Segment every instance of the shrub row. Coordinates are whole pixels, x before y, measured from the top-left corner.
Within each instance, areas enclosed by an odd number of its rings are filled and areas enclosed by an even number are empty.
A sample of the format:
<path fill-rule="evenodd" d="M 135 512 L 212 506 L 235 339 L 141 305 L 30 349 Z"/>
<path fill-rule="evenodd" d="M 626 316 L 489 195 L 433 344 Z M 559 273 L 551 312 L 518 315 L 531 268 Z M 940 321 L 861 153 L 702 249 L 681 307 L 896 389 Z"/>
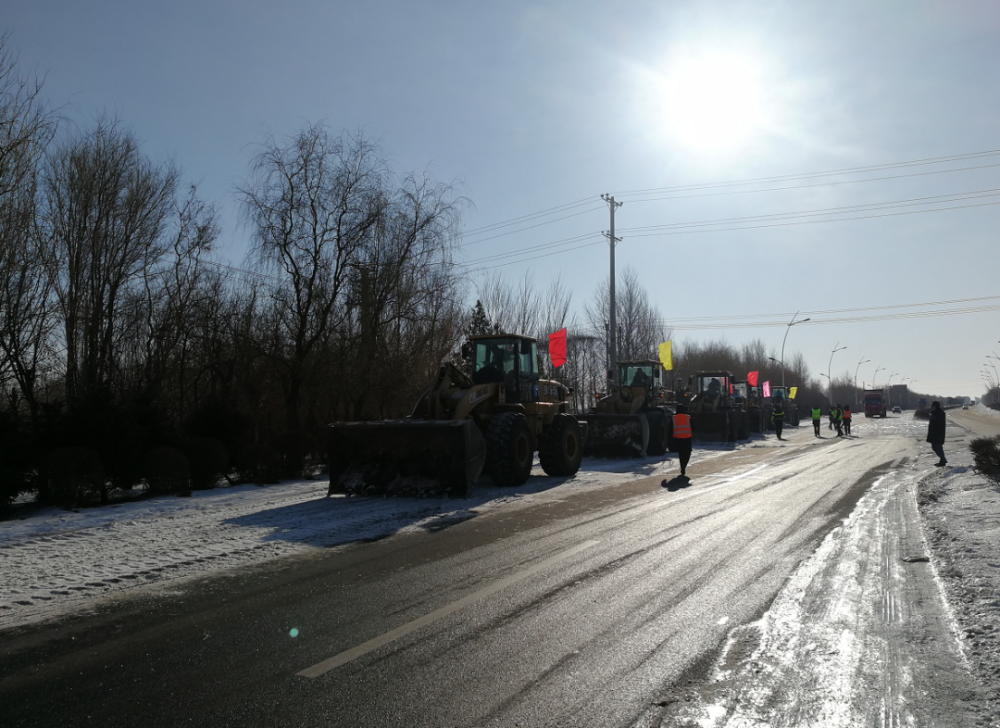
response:
<path fill-rule="evenodd" d="M 223 478 L 232 483 L 274 484 L 285 478 L 309 477 L 313 468 L 317 449 L 315 439 L 307 436 L 277 438 L 273 447 L 260 445 L 244 447 L 231 464 L 227 447 L 218 439 L 211 437 L 192 437 L 181 440 L 176 446 L 162 445 L 147 450 L 134 470 L 136 479 L 144 480 L 149 493 L 188 495 L 193 491 L 215 488 Z M 129 489 L 138 481 L 124 488 L 109 476 L 99 450 L 88 446 L 66 446 L 53 449 L 39 459 L 41 464 L 33 468 L 14 461 L 8 453 L 0 452 L 0 510 L 21 494 L 35 492 L 38 502 L 73 507 L 92 501 L 108 502 L 110 490 Z"/>

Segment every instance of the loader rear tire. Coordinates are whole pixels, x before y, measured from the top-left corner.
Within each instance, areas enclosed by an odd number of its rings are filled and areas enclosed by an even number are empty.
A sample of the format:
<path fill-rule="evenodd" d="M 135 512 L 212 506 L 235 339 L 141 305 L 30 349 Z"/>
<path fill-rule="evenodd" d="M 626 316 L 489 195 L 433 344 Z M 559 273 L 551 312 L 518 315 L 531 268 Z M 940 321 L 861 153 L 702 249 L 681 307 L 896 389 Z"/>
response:
<path fill-rule="evenodd" d="M 647 413 L 647 417 L 649 429 L 649 439 L 646 452 L 651 456 L 659 456 L 665 454 L 668 449 L 668 434 L 666 421 L 667 417 L 665 413 L 659 410 L 653 410 Z"/>
<path fill-rule="evenodd" d="M 487 435 L 487 467 L 490 475 L 498 486 L 509 487 L 523 484 L 529 477 L 533 460 L 532 433 L 526 417 L 519 413 L 508 412 L 500 414 L 493 418 L 489 425 Z"/>
<path fill-rule="evenodd" d="M 582 460 L 583 446 L 579 423 L 573 415 L 566 413 L 555 414 L 551 424 L 543 433 L 539 449 L 539 461 L 546 475 L 568 477 L 575 475 L 578 471 Z"/>

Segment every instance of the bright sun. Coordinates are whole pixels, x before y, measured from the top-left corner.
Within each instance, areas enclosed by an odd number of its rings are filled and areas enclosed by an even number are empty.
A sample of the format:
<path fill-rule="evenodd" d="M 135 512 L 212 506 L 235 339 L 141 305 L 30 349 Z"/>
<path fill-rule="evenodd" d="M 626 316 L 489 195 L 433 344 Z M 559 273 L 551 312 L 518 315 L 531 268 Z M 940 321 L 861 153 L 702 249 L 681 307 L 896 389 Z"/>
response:
<path fill-rule="evenodd" d="M 761 68 L 751 58 L 723 53 L 710 53 L 677 57 L 658 81 L 662 118 L 667 124 L 670 134 L 683 144 L 705 151 L 720 151 L 741 146 L 765 125 L 765 93 Z"/>

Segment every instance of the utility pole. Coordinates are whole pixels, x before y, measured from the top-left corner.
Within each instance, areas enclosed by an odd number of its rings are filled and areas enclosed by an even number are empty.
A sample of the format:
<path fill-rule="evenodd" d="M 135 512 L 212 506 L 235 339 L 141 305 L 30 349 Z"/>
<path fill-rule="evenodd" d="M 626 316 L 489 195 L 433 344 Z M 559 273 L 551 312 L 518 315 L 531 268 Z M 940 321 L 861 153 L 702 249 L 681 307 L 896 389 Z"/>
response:
<path fill-rule="evenodd" d="M 617 361 L 617 342 L 618 332 L 616 312 L 616 289 L 615 250 L 616 244 L 620 239 L 615 237 L 615 210 L 624 203 L 614 201 L 614 197 L 603 193 L 600 198 L 609 204 L 610 214 L 610 231 L 603 234 L 609 239 L 610 257 L 610 274 L 609 293 L 610 327 L 608 339 L 608 392 L 612 392 L 614 381 L 614 373 Z"/>

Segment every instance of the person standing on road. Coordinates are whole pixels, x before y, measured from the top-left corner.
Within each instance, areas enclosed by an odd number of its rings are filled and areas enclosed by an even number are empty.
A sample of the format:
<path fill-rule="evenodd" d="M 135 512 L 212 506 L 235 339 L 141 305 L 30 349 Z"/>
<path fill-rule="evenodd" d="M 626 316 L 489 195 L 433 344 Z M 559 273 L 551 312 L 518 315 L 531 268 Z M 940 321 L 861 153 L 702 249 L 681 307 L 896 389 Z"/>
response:
<path fill-rule="evenodd" d="M 784 415 L 783 403 L 781 399 L 778 399 L 773 406 L 771 420 L 776 432 L 777 439 L 782 440 L 783 423 Z"/>
<path fill-rule="evenodd" d="M 945 440 L 945 435 L 946 423 L 945 414 L 938 401 L 934 401 L 931 405 L 928 428 L 927 441 L 931 446 L 934 453 L 938 455 L 939 461 L 936 466 L 941 467 L 947 464 L 943 449 L 943 444 Z"/>
<path fill-rule="evenodd" d="M 677 414 L 673 415 L 672 422 L 672 436 L 675 447 L 678 453 L 681 472 L 681 476 L 686 476 L 686 468 L 692 454 L 692 434 L 691 419 L 687 412 L 687 406 L 680 403 L 677 407 Z"/>
<path fill-rule="evenodd" d="M 813 407 L 811 409 L 812 421 L 814 429 L 814 433 L 816 437 L 820 437 L 821 415 L 821 407 Z"/>
<path fill-rule="evenodd" d="M 846 436 L 851 436 L 851 421 L 852 417 L 851 412 L 849 405 L 845 405 L 842 412 L 842 417 L 844 432 Z"/>
<path fill-rule="evenodd" d="M 843 411 L 838 402 L 831 410 L 831 417 L 833 425 L 837 433 L 837 437 L 843 437 L 842 426 L 842 419 Z"/>

